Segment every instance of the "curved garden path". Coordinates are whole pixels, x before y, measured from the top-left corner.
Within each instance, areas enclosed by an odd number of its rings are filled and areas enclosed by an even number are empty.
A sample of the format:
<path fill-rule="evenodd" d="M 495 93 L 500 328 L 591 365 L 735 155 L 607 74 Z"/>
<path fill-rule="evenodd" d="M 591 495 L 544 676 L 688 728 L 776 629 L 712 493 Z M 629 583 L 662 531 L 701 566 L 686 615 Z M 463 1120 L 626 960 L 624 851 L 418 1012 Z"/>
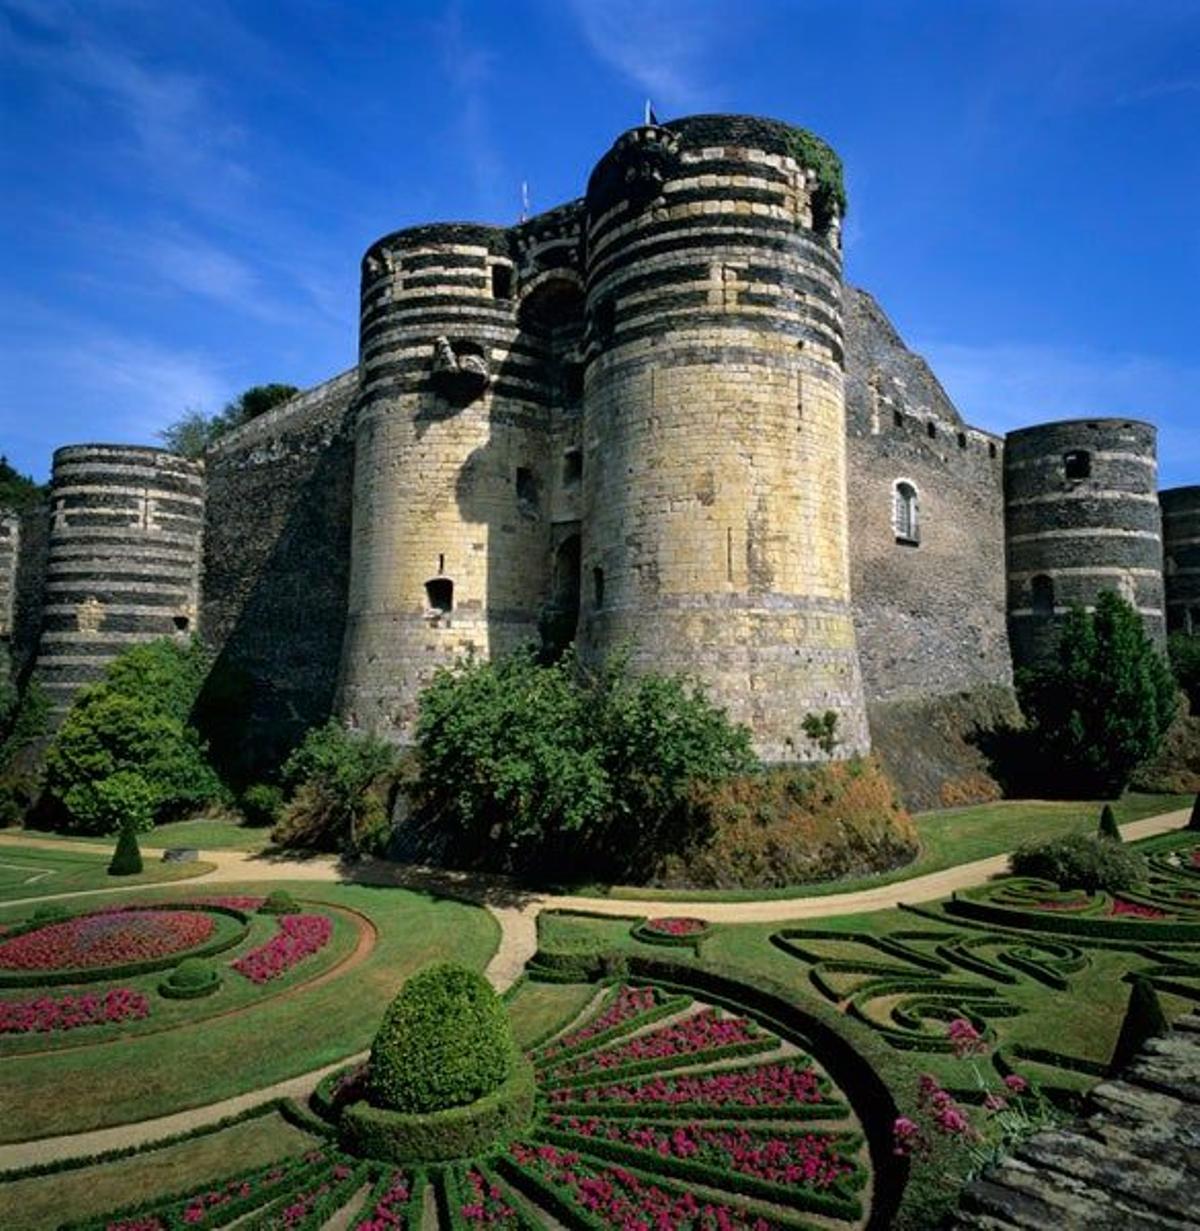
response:
<path fill-rule="evenodd" d="M 501 992 L 514 983 L 537 948 L 537 916 L 544 910 L 579 910 L 607 916 L 639 916 L 681 912 L 716 923 L 769 923 L 878 911 L 936 900 L 984 883 L 1007 869 L 1008 853 L 872 888 L 822 896 L 738 902 L 594 898 L 581 896 L 524 893 L 500 879 L 368 860 L 346 865 L 334 857 L 293 858 L 240 851 L 205 852 L 205 861 L 216 865 L 211 872 L 173 885 L 193 886 L 270 880 L 388 884 L 463 898 L 481 905 L 495 917 L 502 931 L 499 945 L 484 973 Z M 309 1073 L 216 1103 L 153 1119 L 88 1132 L 0 1146 L 0 1172 L 41 1163 L 138 1145 L 219 1121 L 242 1110 L 278 1098 L 306 1096 L 327 1072 L 366 1055 L 362 1053 Z M 1189 821 L 1189 808 L 1129 822 L 1121 827 L 1125 839 L 1142 839 L 1180 828 Z M 63 849 L 62 840 L 0 834 L 0 851 L 6 844 Z M 105 889 L 21 899 L 25 903 L 115 892 Z M 107 844 L 72 843 L 81 850 L 110 851 Z M 153 857 L 157 848 L 143 847 Z M 155 887 L 140 884 L 129 890 Z"/>

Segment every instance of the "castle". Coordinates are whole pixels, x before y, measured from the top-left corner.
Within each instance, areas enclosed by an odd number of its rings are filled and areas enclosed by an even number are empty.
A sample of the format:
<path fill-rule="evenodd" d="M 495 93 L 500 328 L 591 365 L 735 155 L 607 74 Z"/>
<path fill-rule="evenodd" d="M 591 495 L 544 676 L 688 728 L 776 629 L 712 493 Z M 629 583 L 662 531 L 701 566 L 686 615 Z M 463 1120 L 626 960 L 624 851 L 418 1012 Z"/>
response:
<path fill-rule="evenodd" d="M 1155 427 L 1119 418 L 1056 423 L 998 436 L 965 423 L 924 361 L 907 349 L 874 299 L 842 281 L 840 166 L 824 143 L 781 122 L 741 116 L 697 116 L 625 132 L 594 168 L 584 197 L 510 227 L 439 223 L 388 234 L 362 260 L 359 365 L 227 435 L 198 463 L 139 446 L 72 445 L 55 453 L 49 508 L 0 521 L 0 627 L 19 670 L 36 669 L 58 709 L 118 651 L 143 638 L 199 632 L 216 653 L 212 691 L 238 701 L 241 755 L 265 761 L 329 714 L 402 740 L 411 728 L 420 689 L 438 664 L 546 638 L 573 639 L 585 660 L 627 645 L 636 664 L 697 674 L 772 760 L 819 756 L 802 727 L 806 714 L 836 711 L 840 754 L 917 740 L 942 776 L 967 772 L 942 737 L 1011 702 L 1012 667 L 1038 658 L 1067 609 L 1113 587 L 1128 595 L 1160 642 L 1168 627 L 1200 632 L 1200 486 L 1157 493 Z"/>

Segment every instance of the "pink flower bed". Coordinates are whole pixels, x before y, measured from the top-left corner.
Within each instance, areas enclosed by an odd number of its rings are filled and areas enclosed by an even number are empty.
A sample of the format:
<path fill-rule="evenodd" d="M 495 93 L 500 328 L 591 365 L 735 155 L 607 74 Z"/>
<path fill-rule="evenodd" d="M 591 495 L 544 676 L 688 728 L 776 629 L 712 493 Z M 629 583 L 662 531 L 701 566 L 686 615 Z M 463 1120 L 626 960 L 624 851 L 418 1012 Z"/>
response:
<path fill-rule="evenodd" d="M 648 920 L 645 925 L 646 930 L 652 932 L 672 937 L 685 937 L 695 935 L 703 932 L 708 929 L 708 924 L 703 920 L 690 917 L 662 917 Z"/>
<path fill-rule="evenodd" d="M 556 1105 L 571 1102 L 632 1104 L 637 1105 L 660 1104 L 671 1105 L 696 1104 L 708 1108 L 731 1107 L 786 1107 L 792 1104 L 815 1104 L 824 1100 L 821 1080 L 811 1067 L 801 1067 L 795 1062 L 781 1061 L 776 1063 L 739 1068 L 706 1074 L 650 1078 L 640 1081 L 580 1088 L 560 1088 L 550 1091 L 549 1100 Z"/>
<path fill-rule="evenodd" d="M 630 1145 L 664 1158 L 689 1159 L 784 1186 L 811 1189 L 826 1189 L 855 1170 L 840 1152 L 838 1139 L 827 1135 L 779 1132 L 741 1127 L 713 1127 L 692 1123 L 670 1128 L 551 1115 L 550 1122 L 554 1127 L 588 1138 L 601 1138 Z"/>
<path fill-rule="evenodd" d="M 690 1193 L 677 1194 L 636 1178 L 620 1166 L 586 1162 L 579 1155 L 550 1146 L 531 1147 L 515 1141 L 509 1148 L 512 1159 L 559 1193 L 566 1200 L 605 1225 L 629 1231 L 656 1230 L 695 1231 L 719 1228 L 723 1231 L 773 1231 L 774 1223 L 731 1205 L 700 1199 Z"/>
<path fill-rule="evenodd" d="M 1114 899 L 1109 911 L 1109 917 L 1122 916 L 1145 919 L 1164 919 L 1168 917 L 1167 912 L 1153 906 L 1136 903 L 1120 899 Z"/>
<path fill-rule="evenodd" d="M 233 963 L 233 969 L 256 984 L 260 984 L 282 975 L 305 958 L 317 952 L 327 944 L 332 934 L 332 921 L 325 915 L 285 915 L 279 917 L 279 931 L 272 939 Z"/>
<path fill-rule="evenodd" d="M 0 967 L 7 970 L 44 971 L 94 968 L 153 960 L 195 947 L 211 937 L 215 924 L 214 917 L 203 912 L 124 909 L 102 911 L 47 925 L 0 942 Z"/>
<path fill-rule="evenodd" d="M 561 1052 L 578 1046 L 603 1033 L 652 1010 L 657 1004 L 654 990 L 648 987 L 638 988 L 622 985 L 614 1001 L 596 1017 L 549 1046 L 543 1053 L 543 1058 L 548 1059 Z"/>
<path fill-rule="evenodd" d="M 715 1009 L 710 1008 L 680 1021 L 565 1062 L 554 1070 L 554 1077 L 559 1078 L 612 1069 L 647 1060 L 664 1060 L 739 1045 L 764 1038 L 748 1019 L 741 1017 L 720 1017 Z"/>
<path fill-rule="evenodd" d="M 217 896 L 188 899 L 191 904 L 222 907 L 244 912 L 255 911 L 262 905 L 265 899 L 261 896 L 232 895 L 228 896 Z"/>
<path fill-rule="evenodd" d="M 24 1001 L 0 1001 L 0 1034 L 41 1033 L 70 1030 L 85 1026 L 102 1025 L 143 1018 L 149 1014 L 149 1004 L 146 995 L 127 988 L 116 988 L 103 994 L 85 993 L 57 998 L 46 996 Z"/>
<path fill-rule="evenodd" d="M 317 1204 L 339 1184 L 352 1174 L 351 1168 L 343 1164 L 335 1164 L 324 1179 L 310 1187 L 276 1211 L 274 1215 L 263 1221 L 256 1221 L 254 1225 L 264 1231 L 287 1231 L 306 1222 Z"/>
<path fill-rule="evenodd" d="M 1085 898 L 1081 900 L 1045 900 L 1034 903 L 1037 910 L 1079 910 L 1084 908 L 1089 904 Z"/>
<path fill-rule="evenodd" d="M 405 1173 L 397 1171 L 391 1176 L 387 1187 L 376 1200 L 370 1215 L 359 1219 L 354 1225 L 354 1231 L 404 1231 L 408 1225 L 406 1219 L 407 1208 L 411 1195 L 410 1181 Z"/>
<path fill-rule="evenodd" d="M 223 1207 L 234 1201 L 241 1201 L 277 1183 L 285 1174 L 284 1168 L 276 1167 L 260 1176 L 228 1182 L 224 1187 L 190 1197 L 180 1216 L 184 1224 L 190 1227 L 200 1227 L 206 1224 L 223 1221 Z"/>
<path fill-rule="evenodd" d="M 516 1210 L 504 1200 L 503 1190 L 491 1183 L 477 1170 L 469 1168 L 463 1178 L 463 1191 L 464 1203 L 459 1209 L 463 1220 L 473 1226 L 490 1226 L 504 1228 L 519 1228 L 522 1224 Z"/>

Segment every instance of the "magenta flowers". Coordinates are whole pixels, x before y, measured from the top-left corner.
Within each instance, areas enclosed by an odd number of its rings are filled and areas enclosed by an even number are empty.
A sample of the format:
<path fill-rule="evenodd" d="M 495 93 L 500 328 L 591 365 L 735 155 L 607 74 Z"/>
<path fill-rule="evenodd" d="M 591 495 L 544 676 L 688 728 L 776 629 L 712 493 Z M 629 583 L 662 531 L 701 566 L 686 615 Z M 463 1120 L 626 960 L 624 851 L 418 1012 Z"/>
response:
<path fill-rule="evenodd" d="M 211 936 L 216 924 L 212 916 L 199 911 L 129 910 L 114 909 L 97 912 L 50 924 L 0 942 L 0 967 L 7 970 L 40 971 L 88 969 L 153 960 L 199 945 Z"/>
<path fill-rule="evenodd" d="M 547 1060 L 565 1051 L 572 1050 L 598 1036 L 654 1009 L 657 1003 L 655 991 L 651 988 L 622 985 L 612 1002 L 598 1015 L 576 1030 L 564 1036 L 545 1049 L 541 1059 Z"/>
<path fill-rule="evenodd" d="M 506 1228 L 516 1228 L 522 1225 L 515 1209 L 505 1201 L 503 1190 L 494 1184 L 475 1168 L 468 1168 L 464 1177 L 464 1202 L 460 1209 L 461 1218 L 470 1225 Z"/>
<path fill-rule="evenodd" d="M 360 1218 L 354 1225 L 354 1231 L 404 1231 L 407 1225 L 406 1216 L 408 1202 L 412 1194 L 410 1181 L 404 1172 L 394 1172 L 388 1180 L 386 1186 L 376 1197 L 369 1216 Z"/>
<path fill-rule="evenodd" d="M 647 931 L 673 937 L 685 937 L 699 934 L 707 930 L 708 924 L 703 920 L 692 917 L 660 917 L 650 919 L 646 922 L 645 927 Z"/>
<path fill-rule="evenodd" d="M 1168 918 L 1167 912 L 1153 906 L 1133 902 L 1119 898 L 1114 900 L 1109 911 L 1109 916 L 1119 916 L 1155 920 Z"/>
<path fill-rule="evenodd" d="M 0 1034 L 65 1031 L 85 1026 L 112 1024 L 146 1017 L 149 1012 L 148 998 L 143 994 L 128 988 L 116 988 L 102 994 L 84 993 L 56 998 L 44 996 L 24 1001 L 0 1001 Z"/>
<path fill-rule="evenodd" d="M 317 952 L 327 944 L 332 934 L 332 923 L 328 917 L 319 915 L 285 915 L 279 917 L 279 931 L 275 937 L 233 963 L 233 969 L 255 983 L 260 984 L 282 975 L 305 958 Z"/>

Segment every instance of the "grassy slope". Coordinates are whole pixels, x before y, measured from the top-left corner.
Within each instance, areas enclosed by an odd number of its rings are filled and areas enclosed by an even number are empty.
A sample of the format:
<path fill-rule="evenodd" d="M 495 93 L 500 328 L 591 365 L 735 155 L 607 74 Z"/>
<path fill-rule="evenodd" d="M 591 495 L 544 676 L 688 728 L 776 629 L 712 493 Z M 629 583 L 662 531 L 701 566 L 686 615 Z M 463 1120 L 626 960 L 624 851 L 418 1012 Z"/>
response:
<path fill-rule="evenodd" d="M 258 850 L 270 844 L 271 827 L 256 827 L 221 818 L 200 817 L 160 825 L 141 837 L 142 844 L 154 848 L 191 846 L 209 850 L 226 849 Z M 107 838 L 81 834 L 68 834 L 45 830 L 26 830 L 30 835 L 42 839 L 56 839 L 66 844 L 109 842 Z"/>
<path fill-rule="evenodd" d="M 163 884 L 193 878 L 211 870 L 213 865 L 200 861 L 192 863 L 167 863 L 147 858 L 143 872 L 134 876 L 112 877 L 106 874 L 110 856 L 70 849 L 54 850 L 5 844 L 0 845 L 0 902 L 64 893 L 98 889 L 124 888 L 144 884 Z"/>
<path fill-rule="evenodd" d="M 98 1210 L 114 1209 L 145 1200 L 186 1191 L 240 1171 L 300 1152 L 316 1140 L 287 1122 L 275 1112 L 181 1143 L 127 1159 L 0 1185 L 0 1225 L 7 1231 L 50 1231 L 64 1222 L 91 1216 Z"/>
<path fill-rule="evenodd" d="M 118 1042 L 41 1056 L 5 1059 L 5 1113 L 0 1119 L 0 1139 L 5 1142 L 80 1131 L 157 1116 L 222 1100 L 328 1064 L 368 1047 L 382 1013 L 409 973 L 430 961 L 451 958 L 482 970 L 498 942 L 498 927 L 483 909 L 398 889 L 277 882 L 269 886 L 364 912 L 375 921 L 381 936 L 369 959 L 347 974 L 292 996 L 275 997 L 234 1018 L 195 1021 L 128 1047 Z M 261 892 L 261 885 L 222 886 L 222 893 Z"/>

